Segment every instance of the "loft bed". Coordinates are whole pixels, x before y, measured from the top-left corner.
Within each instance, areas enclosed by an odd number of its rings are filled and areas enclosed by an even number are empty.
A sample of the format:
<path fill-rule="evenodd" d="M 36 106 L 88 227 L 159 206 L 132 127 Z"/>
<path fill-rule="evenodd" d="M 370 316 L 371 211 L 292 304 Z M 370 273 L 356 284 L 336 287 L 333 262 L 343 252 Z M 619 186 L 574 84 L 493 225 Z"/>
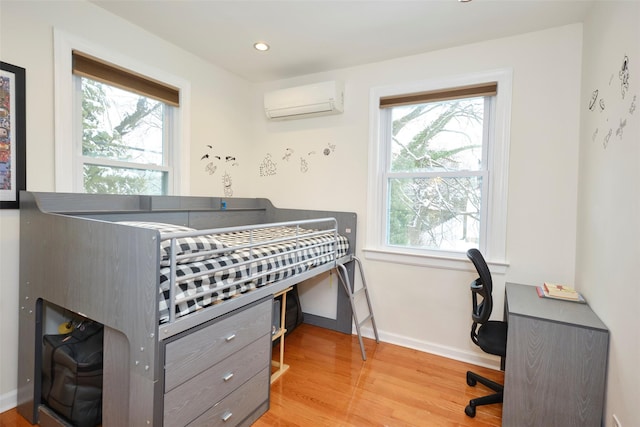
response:
<path fill-rule="evenodd" d="M 33 423 L 50 414 L 40 405 L 42 350 L 42 337 L 45 332 L 44 307 L 51 306 L 104 324 L 103 426 L 129 425 L 211 425 L 231 417 L 231 413 L 215 413 L 219 404 L 204 412 L 227 385 L 215 387 L 209 377 L 218 366 L 258 365 L 259 374 L 237 373 L 246 389 L 230 392 L 226 400 L 237 399 L 241 408 L 232 424 L 248 425 L 268 409 L 268 386 L 263 389 L 265 370 L 253 359 L 264 352 L 270 363 L 272 306 L 273 295 L 303 281 L 338 267 L 352 284 L 356 230 L 355 213 L 274 208 L 268 199 L 158 196 L 127 196 L 25 192 L 21 193 L 19 358 L 18 375 L 18 411 Z M 305 313 L 305 322 L 351 334 L 352 314 L 348 294 L 343 290 L 338 292 L 336 320 Z M 228 351 L 219 343 L 223 339 L 235 342 Z M 254 406 L 245 401 L 253 393 Z M 203 399 L 204 389 L 213 391 Z"/>

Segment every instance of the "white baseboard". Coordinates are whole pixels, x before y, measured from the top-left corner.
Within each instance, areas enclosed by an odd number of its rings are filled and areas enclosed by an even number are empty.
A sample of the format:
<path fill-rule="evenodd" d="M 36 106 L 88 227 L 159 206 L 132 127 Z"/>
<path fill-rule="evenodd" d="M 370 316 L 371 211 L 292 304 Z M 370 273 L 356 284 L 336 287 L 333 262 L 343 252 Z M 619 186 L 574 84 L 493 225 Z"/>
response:
<path fill-rule="evenodd" d="M 13 390 L 11 391 L 0 395 L 0 413 L 7 411 L 16 407 L 17 405 L 17 390 Z"/>
<path fill-rule="evenodd" d="M 437 344 L 421 341 L 395 334 L 388 333 L 378 330 L 378 333 L 380 341 L 413 349 L 468 363 L 493 369 L 499 370 L 500 364 L 500 359 L 494 356 L 462 351 L 458 349 Z M 363 337 L 375 339 L 372 327 L 360 327 Z"/>

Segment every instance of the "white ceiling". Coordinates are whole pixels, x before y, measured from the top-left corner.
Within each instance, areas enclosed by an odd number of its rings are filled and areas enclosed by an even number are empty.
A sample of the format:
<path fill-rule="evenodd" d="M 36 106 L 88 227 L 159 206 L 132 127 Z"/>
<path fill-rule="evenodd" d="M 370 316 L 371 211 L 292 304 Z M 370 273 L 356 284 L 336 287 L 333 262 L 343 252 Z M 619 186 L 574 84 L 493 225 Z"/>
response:
<path fill-rule="evenodd" d="M 262 0 L 89 0 L 93 3 L 202 58 L 252 82 L 270 81 L 362 64 L 553 27 L 582 21 L 593 2 L 585 0 L 474 0 L 466 4 L 455 0 L 320 0 L 292 0 L 284 1 Z M 268 52 L 256 52 L 252 46 L 259 39 L 272 45 Z"/>

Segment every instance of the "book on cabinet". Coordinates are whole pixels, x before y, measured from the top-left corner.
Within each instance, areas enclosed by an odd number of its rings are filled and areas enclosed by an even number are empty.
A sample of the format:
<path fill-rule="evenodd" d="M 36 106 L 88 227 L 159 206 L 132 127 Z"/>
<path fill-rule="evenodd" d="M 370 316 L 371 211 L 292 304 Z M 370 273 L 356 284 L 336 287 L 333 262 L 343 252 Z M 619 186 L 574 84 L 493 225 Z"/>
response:
<path fill-rule="evenodd" d="M 538 286 L 537 290 L 539 297 L 544 298 L 549 298 L 582 303 L 586 303 L 584 297 L 577 291 L 572 287 L 565 285 L 547 282 L 545 282 L 542 286 Z"/>

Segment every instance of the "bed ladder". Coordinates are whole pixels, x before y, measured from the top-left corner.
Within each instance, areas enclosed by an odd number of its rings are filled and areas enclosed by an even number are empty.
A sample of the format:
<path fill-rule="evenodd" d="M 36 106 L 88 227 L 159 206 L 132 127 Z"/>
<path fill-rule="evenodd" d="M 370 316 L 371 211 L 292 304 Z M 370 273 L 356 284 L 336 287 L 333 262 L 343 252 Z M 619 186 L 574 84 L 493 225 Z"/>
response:
<path fill-rule="evenodd" d="M 362 282 L 362 287 L 356 291 L 353 290 L 346 267 L 342 264 L 338 265 L 338 276 L 343 287 L 347 293 L 351 304 L 352 314 L 356 329 L 363 360 L 366 360 L 366 353 L 360 328 L 365 323 L 370 320 L 374 333 L 376 342 L 379 343 L 379 338 L 374 316 L 370 298 L 361 261 L 356 256 L 352 256 L 352 259 L 358 267 L 358 268 Z M 360 294 L 364 294 L 367 302 L 368 313 L 362 321 L 358 319 L 355 300 Z"/>

